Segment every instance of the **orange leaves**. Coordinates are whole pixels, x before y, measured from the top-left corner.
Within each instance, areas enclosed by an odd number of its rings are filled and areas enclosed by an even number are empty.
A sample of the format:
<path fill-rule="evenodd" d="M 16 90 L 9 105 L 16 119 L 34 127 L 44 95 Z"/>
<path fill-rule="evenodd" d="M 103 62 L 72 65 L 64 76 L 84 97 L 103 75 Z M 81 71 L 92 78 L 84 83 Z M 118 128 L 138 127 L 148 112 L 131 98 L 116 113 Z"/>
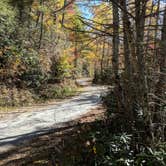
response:
<path fill-rule="evenodd" d="M 0 51 L 0 56 L 2 56 L 3 55 L 3 51 L 1 49 Z"/>

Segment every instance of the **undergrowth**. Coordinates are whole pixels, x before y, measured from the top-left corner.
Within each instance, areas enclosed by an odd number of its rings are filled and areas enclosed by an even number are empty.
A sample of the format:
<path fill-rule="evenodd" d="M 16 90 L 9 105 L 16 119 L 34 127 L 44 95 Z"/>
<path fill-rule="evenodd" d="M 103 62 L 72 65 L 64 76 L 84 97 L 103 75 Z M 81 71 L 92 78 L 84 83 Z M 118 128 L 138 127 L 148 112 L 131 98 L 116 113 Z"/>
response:
<path fill-rule="evenodd" d="M 39 103 L 44 102 L 50 99 L 64 99 L 64 98 L 72 96 L 76 94 L 78 89 L 75 85 L 71 85 L 61 84 L 62 85 L 56 84 L 50 84 L 52 85 L 48 85 L 44 88 L 41 88 L 36 91 L 37 90 L 29 89 L 22 89 L 14 87 L 9 87 L 1 85 L 0 88 L 0 104 L 1 110 L 4 106 L 4 108 L 9 107 L 15 107 L 26 106 L 31 105 L 35 103 Z"/>
<path fill-rule="evenodd" d="M 40 92 L 41 98 L 45 100 L 50 99 L 56 99 L 54 98 L 62 99 L 67 97 L 72 96 L 76 94 L 77 90 L 76 86 L 68 85 L 60 85 L 62 86 L 56 85 L 53 85 L 49 86 Z"/>
<path fill-rule="evenodd" d="M 68 166 L 126 166 L 165 166 L 166 162 L 166 144 L 162 143 L 155 146 L 153 148 L 147 145 L 138 145 L 140 148 L 136 150 L 133 142 L 136 138 L 131 133 L 123 132 L 119 132 L 113 133 L 111 123 L 110 124 L 103 122 L 96 122 L 89 127 L 89 125 L 82 126 L 79 131 L 71 138 L 64 141 L 65 146 L 59 155 L 57 155 L 57 151 L 54 156 L 56 160 L 59 165 Z"/>
<path fill-rule="evenodd" d="M 153 143 L 151 137 L 147 131 L 149 130 L 148 126 L 145 124 L 143 118 L 139 118 L 135 121 L 129 121 L 128 117 L 120 113 L 116 112 L 117 103 L 113 93 L 111 93 L 103 99 L 106 106 L 108 106 L 107 118 L 103 121 L 97 121 L 92 124 L 86 124 L 80 127 L 77 133 L 73 134 L 73 136 L 69 139 L 64 140 L 64 145 L 60 153 L 59 152 L 55 152 L 56 155 L 53 155 L 59 165 L 68 166 L 131 166 L 166 166 L 166 142 L 158 140 L 157 142 Z"/>

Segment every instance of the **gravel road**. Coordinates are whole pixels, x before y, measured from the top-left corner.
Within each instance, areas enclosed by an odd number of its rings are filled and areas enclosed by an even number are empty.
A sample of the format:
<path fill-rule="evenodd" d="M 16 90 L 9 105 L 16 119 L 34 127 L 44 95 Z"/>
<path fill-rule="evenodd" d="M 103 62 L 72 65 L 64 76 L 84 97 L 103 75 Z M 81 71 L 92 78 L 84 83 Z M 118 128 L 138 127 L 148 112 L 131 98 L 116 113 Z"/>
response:
<path fill-rule="evenodd" d="M 2 119 L 0 121 L 0 154 L 1 154 L 11 149 L 29 139 L 37 135 L 42 134 L 51 130 L 59 127 L 63 127 L 63 123 L 71 121 L 87 113 L 92 109 L 96 107 L 100 104 L 101 100 L 100 95 L 101 97 L 101 94 L 106 92 L 107 88 L 103 86 L 87 86 L 81 94 L 70 99 L 67 99 L 58 103 L 54 105 L 48 106 L 46 110 L 46 108 L 42 110 L 38 111 L 33 111 L 21 113 L 16 115 L 14 114 L 8 118 Z"/>

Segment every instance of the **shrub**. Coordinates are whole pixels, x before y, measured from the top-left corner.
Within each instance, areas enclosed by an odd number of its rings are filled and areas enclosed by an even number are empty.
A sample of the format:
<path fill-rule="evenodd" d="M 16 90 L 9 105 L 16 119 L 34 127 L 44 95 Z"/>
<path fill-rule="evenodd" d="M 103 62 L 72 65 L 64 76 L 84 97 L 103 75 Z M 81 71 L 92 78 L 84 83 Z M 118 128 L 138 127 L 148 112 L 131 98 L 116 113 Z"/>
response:
<path fill-rule="evenodd" d="M 63 56 L 58 59 L 54 57 L 52 57 L 51 73 L 52 79 L 56 79 L 55 78 L 59 80 L 60 80 L 60 82 L 66 78 L 68 78 L 72 76 L 72 71 L 73 67 L 72 66 L 68 61 L 67 56 Z"/>
<path fill-rule="evenodd" d="M 15 29 L 14 28 L 15 22 L 16 24 L 15 19 L 15 17 L 16 13 L 14 9 L 8 4 L 8 0 L 1 0 L 0 3 L 0 47 L 6 45 L 6 44 L 10 44 L 11 38 L 10 38 L 11 33 L 13 33 Z"/>
<path fill-rule="evenodd" d="M 137 151 L 132 143 L 134 138 L 133 135 L 125 132 L 113 133 L 111 125 L 104 124 L 103 122 L 96 122 L 90 126 L 84 125 L 79 128 L 79 132 L 74 134 L 71 140 L 67 139 L 64 141 L 65 145 L 62 152 L 58 155 L 59 163 L 65 166 L 71 165 L 73 166 L 82 165 L 95 166 L 93 165 L 102 166 L 157 166 L 162 165 L 160 166 L 165 166 L 166 162 L 166 146 L 164 145 L 160 146 L 158 145 L 154 147 L 150 147 L 146 145 L 142 145 L 141 148 Z M 137 141 L 136 144 L 140 144 Z"/>
<path fill-rule="evenodd" d="M 105 84 L 109 84 L 109 85 L 113 83 L 112 76 L 112 69 L 110 68 L 105 68 L 101 74 L 101 71 L 97 70 L 98 71 L 95 71 L 94 79 L 93 82 L 95 83 L 97 83 L 102 84 L 100 83 Z"/>
<path fill-rule="evenodd" d="M 22 66 L 25 66 L 25 68 L 24 72 L 20 75 L 19 79 L 23 82 L 24 82 L 24 86 L 27 87 L 37 89 L 41 86 L 47 81 L 49 77 L 48 73 L 47 73 L 43 70 L 43 66 L 41 66 L 40 61 L 40 57 L 36 51 L 32 49 L 30 50 L 28 50 L 24 49 L 22 55 L 21 59 L 22 63 Z"/>
<path fill-rule="evenodd" d="M 23 90 L 15 88 L 8 88 L 7 86 L 3 85 L 1 85 L 0 90 L 0 106 L 22 106 L 30 104 L 34 101 L 34 96 L 31 92 L 27 90 Z"/>
<path fill-rule="evenodd" d="M 40 94 L 43 99 L 50 99 L 63 98 L 71 96 L 75 94 L 76 92 L 76 87 L 74 86 L 60 85 L 62 86 L 58 85 L 50 85 L 45 88 L 47 89 L 42 90 L 40 93 Z"/>

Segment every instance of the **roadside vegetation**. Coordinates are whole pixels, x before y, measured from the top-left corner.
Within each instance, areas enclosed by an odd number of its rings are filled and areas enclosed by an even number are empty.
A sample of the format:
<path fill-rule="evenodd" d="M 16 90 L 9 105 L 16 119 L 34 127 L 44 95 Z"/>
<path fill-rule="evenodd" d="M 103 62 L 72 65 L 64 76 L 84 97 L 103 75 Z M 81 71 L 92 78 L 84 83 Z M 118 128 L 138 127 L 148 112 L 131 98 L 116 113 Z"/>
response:
<path fill-rule="evenodd" d="M 43 101 L 47 99 L 52 99 L 63 98 L 74 95 L 77 88 L 75 82 L 76 77 L 81 77 L 83 74 L 88 77 L 88 73 L 84 74 L 87 69 L 83 69 L 86 57 L 87 56 L 79 55 L 82 50 L 81 48 L 78 53 L 74 51 L 83 47 L 83 43 L 75 47 L 75 37 L 84 38 L 87 36 L 73 33 L 75 32 L 66 31 L 63 27 L 62 22 L 63 17 L 61 13 L 54 12 L 63 6 L 63 2 L 59 0 L 56 4 L 54 1 L 43 2 L 45 1 L 38 1 L 2 0 L 0 3 L 0 106 L 16 106 L 31 105 L 34 103 Z M 78 8 L 74 5 L 67 17 L 68 20 L 67 25 L 70 19 L 70 27 L 79 26 L 80 30 L 85 27 L 80 21 L 72 17 L 79 12 Z"/>

